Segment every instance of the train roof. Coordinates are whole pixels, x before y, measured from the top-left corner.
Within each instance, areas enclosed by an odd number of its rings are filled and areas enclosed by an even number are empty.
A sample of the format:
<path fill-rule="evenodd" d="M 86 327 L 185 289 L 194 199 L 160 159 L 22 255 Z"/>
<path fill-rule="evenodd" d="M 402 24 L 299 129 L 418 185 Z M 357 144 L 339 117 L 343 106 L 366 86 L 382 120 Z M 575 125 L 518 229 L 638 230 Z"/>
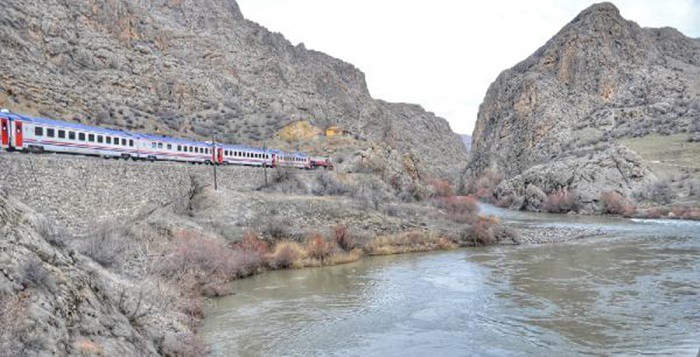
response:
<path fill-rule="evenodd" d="M 21 115 L 14 115 L 14 117 L 23 121 L 37 124 L 50 125 L 61 127 L 69 129 L 88 131 L 105 134 L 114 135 L 131 136 L 135 136 L 135 134 L 127 131 L 112 129 L 101 128 L 99 127 L 87 125 L 56 120 L 44 118 L 36 117 L 32 117 Z"/>
<path fill-rule="evenodd" d="M 308 155 L 301 153 L 293 153 L 287 152 L 280 150 L 268 150 L 271 152 L 277 154 L 288 156 L 294 156 L 304 158 L 309 157 Z"/>
<path fill-rule="evenodd" d="M 227 150 L 235 150 L 250 151 L 263 153 L 264 152 L 269 152 L 269 150 L 265 150 L 258 148 L 253 148 L 241 145 L 221 144 L 217 144 L 217 145 Z"/>
<path fill-rule="evenodd" d="M 189 139 L 176 138 L 163 135 L 147 134 L 143 134 L 139 133 L 135 135 L 138 136 L 136 137 L 155 141 L 166 142 L 185 145 L 190 145 L 205 146 L 210 147 L 213 145 L 209 142 L 189 140 Z"/>

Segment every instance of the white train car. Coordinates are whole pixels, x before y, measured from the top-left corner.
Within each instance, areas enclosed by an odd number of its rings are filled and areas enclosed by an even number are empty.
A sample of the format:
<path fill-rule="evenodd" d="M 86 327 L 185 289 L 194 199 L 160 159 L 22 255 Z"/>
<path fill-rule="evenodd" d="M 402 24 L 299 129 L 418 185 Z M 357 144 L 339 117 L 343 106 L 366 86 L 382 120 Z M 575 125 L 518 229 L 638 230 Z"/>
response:
<path fill-rule="evenodd" d="M 271 167 L 273 163 L 272 156 L 268 151 L 260 149 L 251 148 L 243 146 L 238 146 L 221 144 L 216 146 L 223 158 L 219 161 L 224 164 L 251 166 L 257 166 L 261 167 L 264 166 Z"/>
<path fill-rule="evenodd" d="M 138 157 L 135 136 L 129 132 L 107 129 L 85 125 L 42 118 L 36 118 L 19 115 L 10 115 L 4 114 L 2 125 L 6 125 L 5 119 L 9 119 L 9 148 L 16 150 L 32 152 L 51 152 L 66 153 L 128 159 Z M 3 146 L 5 141 L 3 132 Z"/>
<path fill-rule="evenodd" d="M 174 161 L 212 164 L 217 162 L 217 157 L 214 147 L 211 143 L 175 138 L 164 136 L 144 134 L 136 134 L 139 158 L 152 161 Z"/>
<path fill-rule="evenodd" d="M 274 159 L 274 166 L 279 167 L 292 167 L 302 169 L 311 169 L 311 161 L 309 156 L 299 153 L 289 153 L 281 151 L 273 151 Z"/>

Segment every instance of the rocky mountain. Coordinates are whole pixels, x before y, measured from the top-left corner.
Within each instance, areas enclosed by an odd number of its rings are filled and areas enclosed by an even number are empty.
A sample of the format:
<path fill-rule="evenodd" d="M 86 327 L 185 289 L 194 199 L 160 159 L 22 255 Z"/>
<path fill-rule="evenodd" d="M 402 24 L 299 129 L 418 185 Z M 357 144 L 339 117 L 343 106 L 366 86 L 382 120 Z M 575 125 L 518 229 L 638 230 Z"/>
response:
<path fill-rule="evenodd" d="M 459 138 L 451 131 L 447 122 L 417 106 L 387 103 L 373 99 L 368 92 L 363 73 L 352 65 L 319 52 L 306 49 L 303 44 L 294 46 L 281 35 L 245 19 L 235 0 L 126 0 L 30 1 L 6 0 L 0 17 L 0 106 L 19 112 L 150 132 L 202 138 L 217 136 L 220 141 L 255 144 L 269 143 L 281 129 L 293 122 L 308 121 L 320 129 L 336 124 L 366 142 L 390 143 L 390 150 L 399 150 L 397 157 L 413 156 L 421 169 L 438 174 L 463 163 L 466 156 Z"/>
<path fill-rule="evenodd" d="M 631 199 L 635 196 L 643 202 L 639 192 L 665 178 L 676 186 L 675 199 L 686 199 L 694 194 L 692 184 L 698 182 L 697 162 L 677 160 L 682 154 L 698 149 L 687 143 L 700 129 L 700 40 L 689 38 L 672 28 L 651 29 L 642 27 L 621 17 L 619 10 L 611 3 L 600 3 L 587 8 L 532 55 L 512 68 L 503 71 L 490 87 L 480 108 L 473 136 L 472 160 L 468 172 L 477 177 L 487 172 L 497 172 L 506 177 L 495 192 L 497 199 L 514 208 L 540 209 L 545 195 L 564 190 L 574 193 L 585 211 L 597 210 L 601 192 L 612 191 Z M 658 146 L 657 152 L 644 154 L 633 148 Z M 669 178 L 662 177 L 670 171 L 676 176 Z M 671 146 L 677 146 L 677 153 L 670 153 Z"/>

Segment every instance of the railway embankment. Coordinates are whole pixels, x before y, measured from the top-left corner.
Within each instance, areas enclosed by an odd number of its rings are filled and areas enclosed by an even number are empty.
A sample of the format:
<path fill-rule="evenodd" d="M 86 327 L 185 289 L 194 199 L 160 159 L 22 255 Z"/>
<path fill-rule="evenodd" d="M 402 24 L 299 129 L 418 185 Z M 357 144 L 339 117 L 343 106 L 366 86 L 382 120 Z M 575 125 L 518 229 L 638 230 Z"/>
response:
<path fill-rule="evenodd" d="M 189 195 L 196 185 L 214 185 L 214 170 L 212 166 L 165 162 L 128 161 L 53 154 L 43 154 L 39 155 L 2 152 L 0 156 L 0 187 L 21 202 L 50 219 L 57 222 L 69 232 L 80 235 L 91 229 L 95 222 L 113 221 L 120 222 L 136 219 L 157 208 Z M 254 189 L 264 183 L 263 171 L 259 168 L 231 166 L 217 167 L 217 182 L 222 189 L 245 190 Z"/>

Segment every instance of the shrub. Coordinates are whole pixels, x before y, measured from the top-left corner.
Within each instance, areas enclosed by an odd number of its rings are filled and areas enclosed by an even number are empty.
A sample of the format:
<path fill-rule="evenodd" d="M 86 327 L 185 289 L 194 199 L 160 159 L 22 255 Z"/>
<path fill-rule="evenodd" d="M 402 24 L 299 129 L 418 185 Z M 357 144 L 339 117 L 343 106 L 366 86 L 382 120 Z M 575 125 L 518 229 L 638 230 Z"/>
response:
<path fill-rule="evenodd" d="M 270 217 L 263 222 L 262 232 L 265 236 L 275 240 L 278 240 L 289 237 L 289 232 L 288 228 L 290 224 L 287 220 L 280 217 Z"/>
<path fill-rule="evenodd" d="M 347 194 L 349 191 L 345 185 L 338 181 L 333 177 L 331 173 L 325 172 L 319 172 L 316 176 L 316 187 L 311 191 L 315 195 L 322 196 L 326 195 L 331 196 L 341 196 Z"/>
<path fill-rule="evenodd" d="M 269 244 L 262 240 L 256 232 L 252 231 L 246 231 L 242 241 L 233 245 L 234 249 L 245 252 L 255 254 L 261 257 L 266 256 L 270 251 Z"/>
<path fill-rule="evenodd" d="M 554 213 L 564 213 L 576 210 L 577 202 L 577 195 L 569 190 L 566 190 L 562 188 L 552 192 L 548 195 L 543 203 L 543 210 L 547 212 Z"/>
<path fill-rule="evenodd" d="M 629 216 L 633 215 L 636 211 L 636 207 L 632 205 L 620 194 L 616 192 L 609 191 L 601 193 L 599 200 L 602 204 L 602 209 L 603 213 L 621 215 L 625 216 Z"/>
<path fill-rule="evenodd" d="M 476 246 L 483 246 L 492 245 L 497 243 L 497 234 L 496 228 L 499 223 L 498 219 L 494 217 L 489 217 L 479 216 L 475 222 L 462 233 L 462 240 L 466 243 Z"/>
<path fill-rule="evenodd" d="M 473 222 L 479 209 L 476 199 L 471 196 L 453 196 L 451 197 L 447 197 L 441 198 L 438 202 L 439 207 L 445 210 L 448 217 L 452 221 L 463 223 Z"/>
<path fill-rule="evenodd" d="M 332 252 L 333 248 L 331 244 L 319 233 L 313 233 L 307 240 L 307 252 L 308 256 L 314 259 L 323 260 L 329 256 Z"/>
<path fill-rule="evenodd" d="M 156 270 L 163 276 L 179 282 L 185 290 L 200 293 L 203 286 L 207 284 L 221 284 L 234 279 L 249 275 L 262 266 L 264 262 L 260 255 L 243 251 L 235 251 L 227 247 L 223 242 L 190 230 L 181 230 L 174 234 L 175 250 L 163 259 Z"/>
<path fill-rule="evenodd" d="M 449 181 L 445 180 L 437 179 L 432 179 L 429 184 L 432 190 L 433 195 L 436 197 L 449 197 L 454 195 L 455 193 L 453 186 Z"/>
<path fill-rule="evenodd" d="M 663 179 L 659 179 L 655 181 L 647 184 L 642 187 L 635 192 L 635 197 L 639 200 L 643 200 L 661 204 L 668 204 L 672 201 L 675 196 L 673 193 L 671 186 L 668 180 Z"/>
<path fill-rule="evenodd" d="M 64 233 L 60 230 L 57 224 L 46 219 L 43 218 L 38 220 L 34 223 L 34 228 L 37 233 L 42 237 L 50 244 L 57 247 L 63 247 L 66 245 L 66 241 Z"/>
<path fill-rule="evenodd" d="M 491 201 L 493 198 L 493 194 L 494 190 L 503 179 L 503 175 L 492 169 L 488 169 L 479 177 L 471 181 L 468 188 L 468 192 L 475 195 L 479 198 L 484 200 Z"/>
<path fill-rule="evenodd" d="M 346 226 L 342 225 L 339 225 L 332 228 L 335 240 L 335 241 L 340 248 L 345 251 L 351 251 L 356 245 L 355 239 L 351 235 Z"/>
<path fill-rule="evenodd" d="M 55 281 L 51 275 L 44 267 L 42 261 L 36 258 L 31 258 L 20 267 L 20 281 L 25 288 L 45 289 L 49 292 L 53 292 L 55 288 Z"/>
<path fill-rule="evenodd" d="M 273 269 L 282 269 L 294 267 L 296 261 L 304 256 L 303 248 L 298 243 L 290 241 L 282 241 L 275 245 L 273 252 L 270 257 L 270 264 Z"/>
<path fill-rule="evenodd" d="M 111 225 L 106 224 L 97 228 L 95 233 L 86 240 L 82 245 L 82 252 L 104 267 L 108 268 L 115 267 L 123 260 L 124 256 L 128 251 L 128 241 L 123 239 L 123 234 Z"/>

